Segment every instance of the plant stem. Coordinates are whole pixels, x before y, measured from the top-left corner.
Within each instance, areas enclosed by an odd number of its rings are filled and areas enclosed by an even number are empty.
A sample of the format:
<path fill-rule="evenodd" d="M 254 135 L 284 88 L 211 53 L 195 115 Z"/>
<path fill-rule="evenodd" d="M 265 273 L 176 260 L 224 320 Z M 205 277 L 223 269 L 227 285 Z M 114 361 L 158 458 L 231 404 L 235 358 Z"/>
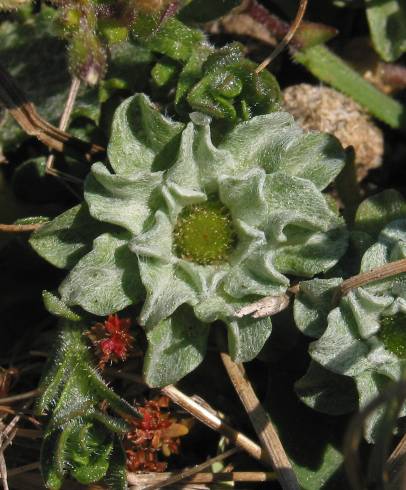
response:
<path fill-rule="evenodd" d="M 57 128 L 41 118 L 33 104 L 29 102 L 22 90 L 17 86 L 14 80 L 4 67 L 0 65 L 0 100 L 9 111 L 11 115 L 27 134 L 35 137 L 44 144 L 52 149 L 60 152 L 64 152 L 68 146 L 69 147 L 80 153 L 88 161 L 92 161 L 95 159 L 102 159 L 105 153 L 105 149 L 97 145 L 87 143 Z"/>
<path fill-rule="evenodd" d="M 264 60 L 257 68 L 255 71 L 258 74 L 268 66 L 288 45 L 294 36 L 301 24 L 305 14 L 308 4 L 308 0 L 300 0 L 298 11 L 294 20 L 288 31 L 279 44 L 275 48 L 269 57 Z"/>
<path fill-rule="evenodd" d="M 205 484 L 212 483 L 235 482 L 242 482 L 249 483 L 275 481 L 277 476 L 272 472 L 261 472 L 223 472 L 219 473 L 203 472 L 196 473 L 192 476 L 185 478 L 185 484 Z M 147 484 L 149 482 L 153 482 L 160 485 L 175 474 L 171 473 L 148 473 L 144 474 L 132 473 L 127 473 L 127 480 L 130 485 L 136 485 L 135 489 Z"/>
<path fill-rule="evenodd" d="M 64 131 L 67 129 L 68 125 L 76 100 L 80 86 L 80 81 L 77 77 L 73 77 L 72 80 L 69 92 L 62 115 L 60 120 L 59 127 L 60 130 Z M 55 160 L 55 155 L 52 151 L 47 160 L 46 165 L 46 172 L 53 175 L 58 176 L 58 171 L 53 169 L 53 165 Z"/>
<path fill-rule="evenodd" d="M 288 490 L 299 490 L 299 485 L 295 474 L 281 442 L 268 414 L 265 410 L 257 397 L 255 392 L 251 384 L 248 379 L 243 365 L 234 363 L 228 354 L 221 352 L 221 357 L 224 365 L 238 395 L 252 423 L 268 459 L 277 475 L 279 481 L 283 489 Z"/>
<path fill-rule="evenodd" d="M 406 111 L 404 106 L 392 98 L 383 93 L 367 81 L 338 56 L 330 51 L 325 45 L 318 45 L 304 50 L 298 51 L 294 54 L 294 60 L 305 66 L 314 76 L 323 81 L 352 98 L 373 115 L 393 128 L 406 129 Z"/>
<path fill-rule="evenodd" d="M 351 290 L 369 283 L 377 281 L 385 278 L 390 277 L 406 272 L 406 259 L 401 259 L 396 261 L 388 263 L 383 266 L 364 273 L 359 274 L 348 279 L 343 282 L 340 287 L 340 291 L 341 297 L 345 295 Z"/>
<path fill-rule="evenodd" d="M 244 450 L 254 458 L 263 462 L 268 465 L 269 461 L 264 454 L 260 446 L 255 443 L 246 436 L 225 423 L 211 411 L 201 405 L 194 400 L 183 393 L 174 386 L 170 385 L 161 389 L 162 393 L 170 398 L 175 403 L 180 406 L 204 424 L 228 438 L 234 444 Z"/>
<path fill-rule="evenodd" d="M 42 226 L 44 224 L 27 224 L 26 225 L 22 224 L 0 224 L 0 232 L 12 233 L 27 232 L 31 232 L 36 230 Z"/>
<path fill-rule="evenodd" d="M 169 485 L 179 482 L 200 472 L 208 468 L 213 464 L 217 462 L 222 461 L 227 458 L 237 453 L 241 449 L 237 448 L 233 448 L 217 456 L 209 459 L 203 463 L 193 468 L 180 471 L 179 473 L 172 476 L 163 481 L 157 482 L 147 487 L 143 490 L 156 490 Z"/>

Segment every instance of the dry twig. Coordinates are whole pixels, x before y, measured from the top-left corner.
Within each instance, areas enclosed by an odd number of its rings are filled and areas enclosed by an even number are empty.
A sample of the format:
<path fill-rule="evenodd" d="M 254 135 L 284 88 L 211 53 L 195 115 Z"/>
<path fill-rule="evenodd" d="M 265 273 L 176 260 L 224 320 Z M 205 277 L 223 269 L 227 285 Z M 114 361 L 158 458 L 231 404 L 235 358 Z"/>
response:
<path fill-rule="evenodd" d="M 0 224 L 0 232 L 10 233 L 31 232 L 36 230 L 42 226 L 44 224 Z"/>
<path fill-rule="evenodd" d="M 34 105 L 27 98 L 4 67 L 0 65 L 0 100 L 5 106 L 16 121 L 27 134 L 33 136 L 50 148 L 59 152 L 64 152 L 68 147 L 82 154 L 87 161 L 91 161 L 97 158 L 103 158 L 105 152 L 104 148 L 97 145 L 87 143 L 55 127 L 40 117 Z"/>
<path fill-rule="evenodd" d="M 242 433 L 234 429 L 224 422 L 211 411 L 199 404 L 194 400 L 183 393 L 174 386 L 170 385 L 161 389 L 162 393 L 170 398 L 175 403 L 180 406 L 204 424 L 228 438 L 234 444 L 244 450 L 253 457 L 258 460 L 260 460 L 267 464 L 268 460 L 264 455 L 262 449 L 255 443 Z"/>
<path fill-rule="evenodd" d="M 273 481 L 276 480 L 276 475 L 272 472 L 262 472 L 258 471 L 254 472 L 223 472 L 218 473 L 204 472 L 200 472 L 186 478 L 184 483 L 204 484 L 208 484 L 226 482 L 236 482 L 253 483 Z M 143 487 L 153 482 L 159 485 L 170 477 L 175 475 L 172 473 L 148 473 L 140 474 L 128 473 L 127 476 L 128 484 L 137 486 L 135 488 Z"/>
<path fill-rule="evenodd" d="M 225 353 L 221 353 L 223 363 L 241 401 L 254 427 L 268 460 L 271 464 L 283 489 L 290 490 L 299 490 L 299 485 L 292 467 L 277 433 L 267 413 L 264 409 L 256 395 L 254 390 L 246 375 L 245 369 L 241 364 L 237 364 L 232 361 L 229 355 Z"/>
<path fill-rule="evenodd" d="M 286 34 L 282 40 L 276 47 L 268 58 L 267 58 L 259 65 L 255 71 L 258 75 L 262 71 L 283 51 L 288 45 L 294 36 L 301 24 L 305 14 L 308 4 L 308 0 L 300 0 L 299 8 L 295 18 L 289 30 Z"/>
<path fill-rule="evenodd" d="M 222 461 L 238 452 L 241 449 L 237 448 L 233 448 L 215 457 L 211 458 L 203 463 L 193 468 L 180 471 L 179 473 L 172 476 L 163 481 L 155 483 L 147 487 L 143 490 L 157 490 L 164 487 L 172 484 L 177 483 L 194 475 L 208 468 L 213 464 L 217 462 Z"/>

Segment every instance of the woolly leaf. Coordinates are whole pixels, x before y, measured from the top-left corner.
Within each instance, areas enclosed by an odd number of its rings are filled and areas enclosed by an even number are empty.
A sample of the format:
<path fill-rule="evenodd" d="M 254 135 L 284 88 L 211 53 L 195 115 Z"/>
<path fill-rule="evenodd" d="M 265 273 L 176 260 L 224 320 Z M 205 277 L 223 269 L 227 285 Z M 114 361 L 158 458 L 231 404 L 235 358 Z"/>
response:
<path fill-rule="evenodd" d="M 138 94 L 122 103 L 115 113 L 113 121 L 111 138 L 108 148 L 108 156 L 113 169 L 117 174 L 130 175 L 140 170 L 148 170 L 159 165 L 160 160 L 165 160 L 166 165 L 170 159 L 170 142 L 183 130 L 183 124 L 172 121 L 160 114 L 149 99 L 144 94 Z"/>
<path fill-rule="evenodd" d="M 333 415 L 339 415 L 351 412 L 358 408 L 356 386 L 354 380 L 349 377 L 336 374 L 329 370 L 322 367 L 312 360 L 307 373 L 295 383 L 295 391 L 303 402 L 310 407 L 321 412 Z"/>
<path fill-rule="evenodd" d="M 318 338 L 323 334 L 327 324 L 327 316 L 333 306 L 335 297 L 337 294 L 337 289 L 342 280 L 338 278 L 330 279 L 316 279 L 309 281 L 302 281 L 300 284 L 300 289 L 295 298 L 294 307 L 294 316 L 297 327 L 306 335 Z"/>
<path fill-rule="evenodd" d="M 168 320 L 161 321 L 147 333 L 149 346 L 145 357 L 144 374 L 146 382 L 153 387 L 164 386 L 175 382 L 197 367 L 203 360 L 206 352 L 209 329 L 208 325 L 198 321 L 188 309 L 178 309 Z"/>
<path fill-rule="evenodd" d="M 138 264 L 136 256 L 130 252 L 126 246 L 126 241 L 123 237 L 103 234 L 94 241 L 93 250 L 81 259 L 72 270 L 67 279 L 61 284 L 59 291 L 63 302 L 69 305 L 78 305 L 87 311 L 100 316 L 104 316 L 122 310 L 127 306 L 138 302 L 143 294 L 143 289 L 139 279 Z M 77 285 L 86 284 L 86 289 Z"/>
<path fill-rule="evenodd" d="M 296 301 L 295 314 L 299 327 L 321 336 L 318 341 L 311 343 L 309 351 L 312 359 L 325 369 L 312 367 L 297 386 L 305 401 L 318 409 L 336 414 L 337 407 L 321 402 L 324 397 L 328 399 L 332 384 L 329 380 L 328 371 L 335 377 L 344 375 L 353 379 L 357 389 L 357 396 L 360 407 L 364 406 L 387 386 L 390 380 L 399 380 L 406 355 L 406 338 L 404 331 L 406 304 L 406 279 L 404 274 L 377 280 L 349 292 L 340 301 L 337 307 L 331 300 L 330 286 L 340 280 L 310 281 Z M 361 264 L 361 272 L 366 272 L 404 257 L 406 253 L 406 220 L 396 220 L 389 223 L 378 235 L 377 242 L 370 246 L 363 256 Z M 362 217 L 360 223 L 368 225 L 373 234 L 391 216 L 396 216 L 403 204 L 396 194 L 386 193 L 362 205 L 358 216 Z M 373 441 L 376 435 L 384 413 L 382 408 L 374 413 L 368 420 L 365 435 L 368 441 Z M 321 314 L 311 312 L 312 306 L 320 308 Z M 313 386 L 316 390 L 316 398 L 312 393 Z M 337 377 L 336 389 L 341 383 Z M 316 328 L 312 331 L 312 321 Z"/>
<path fill-rule="evenodd" d="M 87 205 L 83 203 L 68 210 L 40 228 L 31 235 L 30 240 L 30 244 L 39 255 L 56 267 L 71 269 L 79 260 L 83 256 L 91 250 L 92 243 L 98 234 L 113 228 L 105 225 L 101 229 L 101 224 L 93 219 L 89 214 Z"/>
<path fill-rule="evenodd" d="M 246 362 L 250 361 L 256 357 L 264 345 L 271 333 L 272 329 L 272 323 L 270 318 L 256 319 L 248 317 L 242 317 L 244 318 L 232 319 L 226 321 L 228 329 L 228 348 L 231 356 L 235 362 Z"/>
<path fill-rule="evenodd" d="M 383 228 L 391 222 L 397 219 L 406 218 L 406 201 L 400 193 L 392 189 L 388 189 L 364 200 L 360 205 L 357 210 L 355 218 L 355 230 L 370 234 L 375 240 Z"/>

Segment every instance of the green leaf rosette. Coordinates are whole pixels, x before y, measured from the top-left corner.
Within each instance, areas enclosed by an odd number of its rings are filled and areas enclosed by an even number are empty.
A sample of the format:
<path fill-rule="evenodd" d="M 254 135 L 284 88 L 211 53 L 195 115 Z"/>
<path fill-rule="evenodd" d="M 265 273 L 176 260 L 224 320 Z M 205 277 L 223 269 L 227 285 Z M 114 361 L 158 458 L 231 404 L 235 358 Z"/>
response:
<path fill-rule="evenodd" d="M 70 272 L 59 288 L 61 299 L 68 307 L 80 307 L 92 314 L 102 316 L 117 312 L 132 304 L 143 303 L 138 321 L 146 329 L 149 342 L 145 365 L 146 380 L 155 386 L 174 382 L 195 368 L 205 356 L 209 324 L 219 320 L 227 325 L 229 352 L 237 362 L 249 361 L 258 354 L 271 332 L 271 320 L 238 316 L 241 308 L 264 296 L 279 296 L 289 287 L 289 276 L 311 277 L 332 267 L 347 249 L 347 233 L 343 222 L 321 192 L 343 168 L 344 154 L 337 140 L 327 134 L 303 133 L 289 114 L 279 112 L 255 117 L 237 125 L 220 140 L 213 141 L 209 117 L 195 112 L 186 126 L 162 115 L 145 95 L 136 95 L 122 103 L 115 114 L 108 152 L 109 164 L 95 163 L 85 183 L 85 203 L 64 213 L 32 235 L 31 244 L 38 253 L 56 266 L 69 268 Z M 154 361 L 166 358 L 166 367 Z"/>
<path fill-rule="evenodd" d="M 296 391 L 305 403 L 318 410 L 332 414 L 345 413 L 364 406 L 387 387 L 391 381 L 399 380 L 406 357 L 406 274 L 400 274 L 368 283 L 349 292 L 337 302 L 337 288 L 342 283 L 342 278 L 316 279 L 301 283 L 300 292 L 295 300 L 294 313 L 297 326 L 303 333 L 318 339 L 310 345 L 309 352 L 312 359 L 308 373 L 296 383 Z M 357 212 L 355 226 L 352 236 L 353 241 L 358 247 L 370 243 L 362 257 L 360 271 L 364 273 L 398 260 L 406 258 L 406 203 L 397 191 L 388 190 L 363 202 Z M 368 420 L 365 432 L 366 439 L 371 442 L 376 438 L 382 418 L 383 408 L 374 413 Z M 401 416 L 406 415 L 406 410 L 402 409 Z"/>

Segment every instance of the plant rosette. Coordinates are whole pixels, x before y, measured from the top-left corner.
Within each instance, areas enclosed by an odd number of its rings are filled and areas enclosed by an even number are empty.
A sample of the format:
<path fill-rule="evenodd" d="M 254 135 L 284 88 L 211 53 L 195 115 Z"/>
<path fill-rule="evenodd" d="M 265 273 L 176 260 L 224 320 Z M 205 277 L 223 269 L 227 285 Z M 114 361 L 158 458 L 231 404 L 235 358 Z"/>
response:
<path fill-rule="evenodd" d="M 311 277 L 334 266 L 347 248 L 347 231 L 342 219 L 321 192 L 343 168 L 344 152 L 335 138 L 326 134 L 304 133 L 287 113 L 279 112 L 255 117 L 238 125 L 213 144 L 209 117 L 194 112 L 188 125 L 173 121 L 160 113 L 145 95 L 138 94 L 122 103 L 115 113 L 108 151 L 109 164 L 95 163 L 85 183 L 85 203 L 67 211 L 35 232 L 30 243 L 40 255 L 56 266 L 71 269 L 59 289 L 61 302 L 59 310 L 66 314 L 67 307 L 79 307 L 96 316 L 105 316 L 122 310 L 132 304 L 143 303 L 138 321 L 145 328 L 149 344 L 144 367 L 146 381 L 154 387 L 177 381 L 196 367 L 204 359 L 210 324 L 219 320 L 227 325 L 229 353 L 238 362 L 250 361 L 258 354 L 271 332 L 271 318 L 237 317 L 241 308 L 264 296 L 281 296 L 289 286 L 288 275 Z"/>
<path fill-rule="evenodd" d="M 319 339 L 310 344 L 309 351 L 312 360 L 308 372 L 296 384 L 296 390 L 302 401 L 317 410 L 335 415 L 343 414 L 364 406 L 388 387 L 391 382 L 400 380 L 406 357 L 406 273 L 399 274 L 366 284 L 350 291 L 336 303 L 337 289 L 342 282 L 342 278 L 318 279 L 302 282 L 294 306 L 295 325 L 305 334 Z M 358 210 L 352 237 L 358 248 L 372 242 L 362 256 L 360 272 L 367 272 L 394 261 L 406 258 L 406 203 L 399 193 L 390 189 L 363 202 Z M 366 422 L 365 437 L 370 443 L 376 439 L 384 411 L 381 407 Z M 406 416 L 405 406 L 399 416 Z"/>

